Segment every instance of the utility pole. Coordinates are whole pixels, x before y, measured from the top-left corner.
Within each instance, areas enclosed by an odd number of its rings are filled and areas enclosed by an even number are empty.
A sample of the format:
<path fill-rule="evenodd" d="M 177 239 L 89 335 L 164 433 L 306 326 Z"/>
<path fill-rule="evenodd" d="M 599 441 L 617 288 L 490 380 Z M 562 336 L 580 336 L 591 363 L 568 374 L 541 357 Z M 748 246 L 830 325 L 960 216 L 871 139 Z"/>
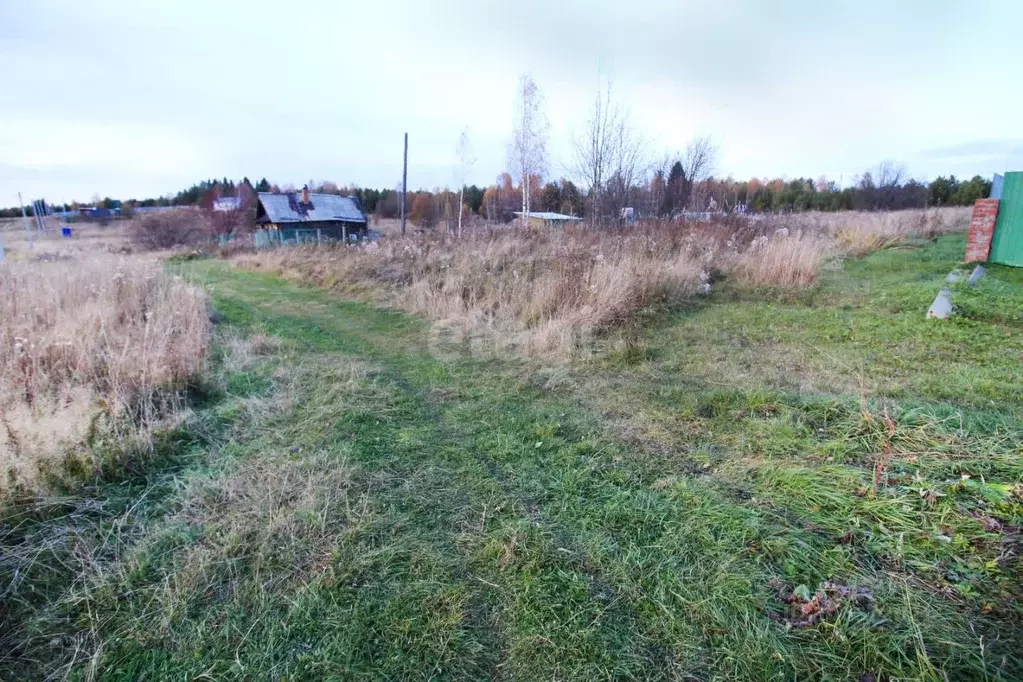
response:
<path fill-rule="evenodd" d="M 23 202 L 21 193 L 18 191 L 19 203 L 23 220 L 23 224 L 29 243 L 31 249 L 33 246 L 32 234 Z"/>
<path fill-rule="evenodd" d="M 408 133 L 406 132 L 404 136 L 403 178 L 402 183 L 401 210 L 401 230 L 402 236 L 406 236 L 406 224 L 407 204 L 406 200 L 407 190 L 407 168 L 408 146 Z"/>
<path fill-rule="evenodd" d="M 33 210 L 37 226 L 37 230 L 42 234 L 45 230 L 45 202 L 42 200 L 37 200 L 33 202 Z"/>

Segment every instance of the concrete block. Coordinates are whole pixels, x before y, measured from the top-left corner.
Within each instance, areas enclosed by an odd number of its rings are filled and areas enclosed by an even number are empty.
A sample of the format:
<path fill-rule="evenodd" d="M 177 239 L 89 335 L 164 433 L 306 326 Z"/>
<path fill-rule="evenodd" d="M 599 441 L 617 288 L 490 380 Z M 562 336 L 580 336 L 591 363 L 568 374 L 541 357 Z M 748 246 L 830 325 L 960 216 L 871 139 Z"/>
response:
<path fill-rule="evenodd" d="M 946 319 L 953 313 L 953 306 L 951 300 L 951 290 L 946 287 L 942 287 L 927 313 L 927 319 Z"/>
<path fill-rule="evenodd" d="M 952 302 L 952 293 L 950 287 L 942 287 L 928 311 L 926 315 L 927 319 L 946 319 L 953 313 L 954 309 Z M 986 274 L 986 270 L 982 266 L 977 265 L 972 272 L 967 280 L 968 284 L 973 285 L 982 277 Z M 950 284 L 954 284 L 962 279 L 962 275 L 956 271 L 952 271 L 946 278 L 946 282 Z"/>

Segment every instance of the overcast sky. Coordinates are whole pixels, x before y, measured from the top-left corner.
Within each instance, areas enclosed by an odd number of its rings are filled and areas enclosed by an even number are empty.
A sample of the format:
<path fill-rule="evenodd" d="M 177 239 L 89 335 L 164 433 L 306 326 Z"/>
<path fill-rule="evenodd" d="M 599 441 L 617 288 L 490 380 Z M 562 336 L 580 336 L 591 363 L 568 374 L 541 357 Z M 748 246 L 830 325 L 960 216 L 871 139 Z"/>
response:
<path fill-rule="evenodd" d="M 615 94 L 647 139 L 651 158 L 680 150 L 695 135 L 710 135 L 719 147 L 718 175 L 830 177 L 848 184 L 854 175 L 886 158 L 903 162 L 915 178 L 954 173 L 963 177 L 1023 168 L 1023 95 L 1018 75 L 1023 63 L 1023 3 L 1018 0 L 831 0 L 571 0 L 358 2 L 305 0 L 297 3 L 211 0 L 0 0 L 0 207 L 17 203 L 16 191 L 57 202 L 108 195 L 121 198 L 166 195 L 210 175 L 299 184 L 311 179 L 390 188 L 400 183 L 402 132 L 410 132 L 410 188 L 453 185 L 457 136 L 467 125 L 477 160 L 469 182 L 490 183 L 507 165 L 517 78 L 530 71 L 545 96 L 551 131 L 549 176 L 569 174 L 573 136 L 581 131 L 601 74 L 613 79 Z"/>

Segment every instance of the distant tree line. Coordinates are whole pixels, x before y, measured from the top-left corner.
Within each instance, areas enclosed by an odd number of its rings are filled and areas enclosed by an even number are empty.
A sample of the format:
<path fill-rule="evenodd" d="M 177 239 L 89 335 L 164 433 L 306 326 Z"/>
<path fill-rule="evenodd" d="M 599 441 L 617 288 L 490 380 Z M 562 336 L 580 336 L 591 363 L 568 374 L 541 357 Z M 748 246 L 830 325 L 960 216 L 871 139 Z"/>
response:
<path fill-rule="evenodd" d="M 990 195 L 992 182 L 978 175 L 964 181 L 952 176 L 940 176 L 926 184 L 906 176 L 902 168 L 886 162 L 858 177 L 852 186 L 842 187 L 827 178 L 763 179 L 738 180 L 700 176 L 699 164 L 684 157 L 654 170 L 648 179 L 628 186 L 614 179 L 603 184 L 602 196 L 595 202 L 593 192 L 582 189 L 570 179 L 546 179 L 532 175 L 529 184 L 532 189 L 531 210 L 555 212 L 590 218 L 596 209 L 602 216 L 613 215 L 618 206 L 631 206 L 644 217 L 670 217 L 684 211 L 724 210 L 761 213 L 774 212 L 865 210 L 892 210 L 941 206 L 967 206 Z M 264 177 L 254 184 L 246 177 L 237 182 L 226 178 L 203 180 L 172 195 L 155 198 L 120 200 L 109 197 L 49 207 L 54 211 L 73 210 L 81 206 L 116 209 L 128 215 L 134 207 L 173 206 L 204 206 L 211 198 L 240 196 L 248 192 L 296 192 L 296 186 L 272 184 Z M 522 207 L 522 188 L 509 173 L 502 173 L 491 186 L 466 185 L 463 190 L 462 216 L 474 216 L 492 222 L 509 222 Z M 457 218 L 458 192 L 446 189 L 420 190 L 407 193 L 409 218 L 418 225 L 429 227 Z M 312 192 L 356 196 L 367 213 L 384 218 L 400 217 L 400 189 L 377 189 L 309 181 L 307 185 Z M 22 215 L 19 207 L 0 209 L 0 218 L 14 218 Z M 26 214 L 32 216 L 32 206 L 26 205 Z"/>
<path fill-rule="evenodd" d="M 960 181 L 955 176 L 939 177 L 927 184 L 911 179 L 903 179 L 900 172 L 883 164 L 877 171 L 864 173 L 853 186 L 841 188 L 834 182 L 822 177 L 815 181 L 809 178 L 741 181 L 708 179 L 703 193 L 718 206 L 725 209 L 744 206 L 748 211 L 759 213 L 774 212 L 865 210 L 893 210 L 942 206 L 970 206 L 978 199 L 990 196 L 992 182 L 978 175 L 967 181 Z"/>

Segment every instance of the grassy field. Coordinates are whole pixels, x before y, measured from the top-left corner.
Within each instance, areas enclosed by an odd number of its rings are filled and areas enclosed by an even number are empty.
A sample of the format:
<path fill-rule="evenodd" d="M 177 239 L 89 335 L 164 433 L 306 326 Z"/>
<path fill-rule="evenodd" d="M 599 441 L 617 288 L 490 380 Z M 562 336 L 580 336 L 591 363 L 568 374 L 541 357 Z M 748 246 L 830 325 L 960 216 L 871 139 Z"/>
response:
<path fill-rule="evenodd" d="M 0 677 L 7 679 L 335 679 L 1010 680 L 1023 678 L 1020 542 L 1023 511 L 1023 276 L 994 267 L 986 292 L 961 293 L 967 317 L 938 322 L 923 319 L 937 288 L 964 251 L 962 235 L 908 243 L 827 268 L 816 286 L 786 293 L 731 290 L 727 282 L 689 305 L 651 308 L 627 328 L 601 337 L 570 360 L 542 363 L 436 334 L 421 319 L 208 260 L 179 265 L 185 275 L 206 286 L 221 317 L 213 378 L 189 422 L 162 437 L 147 467 L 106 473 L 88 485 L 38 503 L 4 508 L 0 580 L 6 587 L 0 618 Z"/>
<path fill-rule="evenodd" d="M 36 232 L 26 233 L 20 218 L 0 220 L 0 243 L 4 247 L 7 258 L 17 261 L 30 260 L 66 260 L 101 253 L 122 254 L 130 251 L 127 224 L 122 222 L 105 225 L 94 223 L 75 223 L 71 225 L 73 232 L 73 238 L 62 238 L 60 228 L 64 223 L 54 217 L 47 217 L 47 230 L 43 233 Z"/>

